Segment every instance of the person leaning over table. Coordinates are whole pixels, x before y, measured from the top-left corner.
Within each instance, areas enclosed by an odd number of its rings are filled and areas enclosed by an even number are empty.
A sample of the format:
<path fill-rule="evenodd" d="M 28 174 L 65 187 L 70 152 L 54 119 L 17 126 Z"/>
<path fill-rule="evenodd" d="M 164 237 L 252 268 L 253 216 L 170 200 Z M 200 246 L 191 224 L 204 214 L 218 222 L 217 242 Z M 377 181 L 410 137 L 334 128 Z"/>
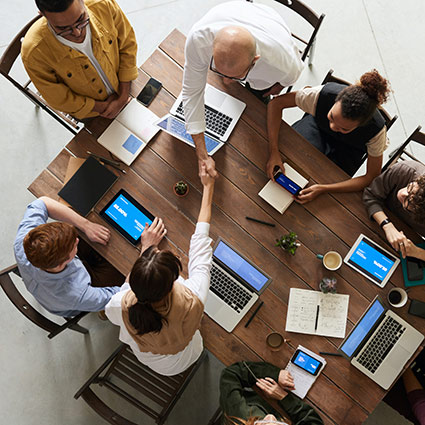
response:
<path fill-rule="evenodd" d="M 106 227 L 89 221 L 66 206 L 50 198 L 44 196 L 29 204 L 18 229 L 14 244 L 14 252 L 18 267 L 24 283 L 27 289 L 44 308 L 53 314 L 65 317 L 72 317 L 84 311 L 102 311 L 114 293 L 119 292 L 119 287 L 124 281 L 125 277 L 116 270 L 84 242 L 79 240 L 76 228 L 84 232 L 90 241 L 106 245 L 111 234 Z M 61 221 L 46 223 L 49 218 Z"/>
<path fill-rule="evenodd" d="M 211 9 L 202 19 L 193 26 L 188 35 L 185 47 L 185 61 L 182 94 L 187 133 L 191 134 L 194 141 L 199 164 L 206 163 L 208 174 L 217 177 L 214 160 L 207 153 L 204 136 L 205 122 L 204 95 L 208 69 L 222 77 L 224 83 L 246 82 L 251 91 L 262 91 L 261 97 L 279 93 L 283 87 L 293 84 L 298 78 L 303 68 L 299 52 L 292 38 L 290 30 L 280 15 L 273 9 L 264 5 L 238 1 L 233 1 L 220 4 Z"/>
<path fill-rule="evenodd" d="M 267 120 L 269 144 L 269 157 L 266 167 L 267 176 L 272 179 L 275 166 L 284 169 L 278 146 L 279 132 L 283 109 L 297 106 L 307 114 L 293 125 L 294 129 L 351 176 L 352 176 L 361 165 L 363 156 L 367 153 L 367 174 L 339 182 L 327 184 L 316 184 L 302 190 L 297 199 L 301 204 L 312 200 L 322 193 L 333 192 L 348 192 L 359 191 L 368 185 L 381 171 L 384 150 L 388 147 L 385 122 L 377 108 L 386 101 L 390 91 L 388 81 L 381 76 L 375 69 L 362 75 L 358 83 L 348 86 L 331 82 L 321 86 L 313 87 L 306 87 L 300 90 L 282 95 L 275 98 L 269 103 Z"/>
<path fill-rule="evenodd" d="M 31 80 L 47 103 L 53 108 L 71 115 L 78 119 L 82 119 L 99 115 L 110 119 L 114 118 L 128 101 L 131 81 L 137 78 L 138 74 L 136 63 L 137 44 L 133 28 L 115 0 L 40 0 L 36 0 L 36 4 L 43 17 L 34 23 L 23 40 L 21 52 L 22 60 Z"/>
<path fill-rule="evenodd" d="M 178 276 L 183 268 L 178 257 L 169 251 L 159 250 L 157 246 L 166 232 L 164 224 L 156 219 L 142 234 L 142 244 L 141 255 L 135 263 L 120 292 L 114 295 L 106 307 L 105 312 L 110 321 L 120 327 L 120 340 L 130 346 L 138 360 L 158 373 L 171 376 L 181 373 L 193 364 L 200 356 L 203 350 L 203 343 L 199 329 L 209 288 L 212 259 L 211 239 L 208 235 L 214 186 L 214 179 L 207 174 L 205 165 L 202 165 L 200 175 L 203 186 L 203 192 L 200 210 L 195 232 L 192 236 L 189 251 L 188 280 Z"/>
<path fill-rule="evenodd" d="M 242 361 L 225 368 L 222 372 L 220 380 L 220 406 L 223 412 L 223 425 L 251 425 L 260 424 L 264 425 L 281 424 L 286 424 L 280 414 L 266 400 L 250 388 L 255 385 L 260 388 L 266 397 L 275 400 L 278 404 L 288 415 L 293 425 L 322 425 L 323 421 L 313 408 L 290 392 L 295 388 L 293 379 L 290 373 L 271 364 L 263 362 L 245 362 L 259 381 L 257 381 Z"/>
<path fill-rule="evenodd" d="M 387 215 L 384 211 L 384 206 L 394 213 L 416 231 L 420 234 L 425 236 L 425 166 L 417 161 L 401 161 L 390 167 L 384 172 L 372 181 L 370 185 L 364 189 L 363 196 L 363 201 L 367 209 L 370 218 L 375 220 L 380 226 L 384 230 L 387 240 L 396 251 L 401 251 L 403 257 L 410 256 L 425 260 L 425 250 L 417 246 L 413 243 L 400 231 L 395 226 L 389 219 Z"/>

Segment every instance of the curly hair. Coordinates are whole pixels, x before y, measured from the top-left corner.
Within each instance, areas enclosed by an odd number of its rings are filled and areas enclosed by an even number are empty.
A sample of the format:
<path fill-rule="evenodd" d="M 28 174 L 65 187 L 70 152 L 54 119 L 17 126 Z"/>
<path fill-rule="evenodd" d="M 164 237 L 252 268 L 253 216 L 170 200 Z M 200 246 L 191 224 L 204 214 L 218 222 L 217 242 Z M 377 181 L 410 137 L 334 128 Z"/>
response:
<path fill-rule="evenodd" d="M 372 117 L 378 107 L 387 101 L 390 91 L 390 86 L 388 80 L 382 77 L 376 69 L 364 74 L 360 77 L 360 81 L 353 85 L 348 86 L 337 95 L 336 102 L 341 101 L 341 106 L 342 114 L 344 118 L 360 122 L 360 125 L 367 123 Z"/>
<path fill-rule="evenodd" d="M 75 0 L 35 0 L 36 4 L 38 8 L 42 13 L 45 12 L 49 12 L 58 13 L 66 11 L 72 4 Z"/>
<path fill-rule="evenodd" d="M 410 195 L 408 199 L 409 201 L 409 210 L 414 216 L 415 221 L 420 222 L 425 222 L 425 174 L 412 181 L 417 184 L 417 190 Z"/>

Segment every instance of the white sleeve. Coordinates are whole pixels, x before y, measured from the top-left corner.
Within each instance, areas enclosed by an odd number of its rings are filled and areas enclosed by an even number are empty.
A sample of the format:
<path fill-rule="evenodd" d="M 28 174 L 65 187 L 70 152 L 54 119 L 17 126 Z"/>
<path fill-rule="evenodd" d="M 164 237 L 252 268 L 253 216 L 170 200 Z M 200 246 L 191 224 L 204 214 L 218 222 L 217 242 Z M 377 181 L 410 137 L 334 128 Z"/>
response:
<path fill-rule="evenodd" d="M 315 117 L 318 99 L 323 86 L 317 86 L 313 87 L 307 86 L 301 89 L 300 89 L 295 92 L 295 102 L 298 107 L 305 112 Z"/>
<path fill-rule="evenodd" d="M 120 291 L 113 295 L 108 303 L 105 307 L 105 313 L 109 320 L 114 324 L 119 326 L 122 321 L 122 315 L 121 302 L 122 298 L 125 294 L 130 288 L 129 283 L 125 282 L 120 289 Z"/>
<path fill-rule="evenodd" d="M 195 232 L 192 236 L 190 244 L 189 254 L 188 275 L 189 277 L 182 283 L 190 289 L 200 300 L 204 305 L 206 302 L 210 281 L 210 273 L 212 261 L 212 249 L 211 244 L 212 240 L 209 236 L 209 223 L 204 223 L 197 223 Z"/>

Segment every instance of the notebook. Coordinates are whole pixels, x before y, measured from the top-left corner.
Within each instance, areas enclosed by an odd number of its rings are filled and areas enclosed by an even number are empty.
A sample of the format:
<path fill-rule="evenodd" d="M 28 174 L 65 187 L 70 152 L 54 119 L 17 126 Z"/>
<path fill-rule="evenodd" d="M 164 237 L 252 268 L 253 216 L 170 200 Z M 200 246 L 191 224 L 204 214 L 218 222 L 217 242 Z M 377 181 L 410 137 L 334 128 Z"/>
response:
<path fill-rule="evenodd" d="M 245 315 L 256 301 L 260 295 L 271 282 L 272 279 L 254 264 L 239 253 L 226 242 L 219 237 L 213 249 L 213 263 L 211 271 L 211 277 L 209 293 L 205 307 L 205 311 L 212 319 L 230 333 Z"/>
<path fill-rule="evenodd" d="M 343 356 L 350 360 L 352 365 L 361 371 L 384 389 L 388 389 L 402 371 L 404 366 L 420 345 L 423 340 L 424 336 L 399 316 L 390 310 L 386 310 L 379 295 L 373 301 L 349 334 L 343 341 L 338 350 Z"/>
<path fill-rule="evenodd" d="M 88 157 L 86 160 L 57 194 L 79 213 L 84 217 L 95 207 L 98 202 L 116 181 L 119 178 L 112 172 L 92 157 Z"/>

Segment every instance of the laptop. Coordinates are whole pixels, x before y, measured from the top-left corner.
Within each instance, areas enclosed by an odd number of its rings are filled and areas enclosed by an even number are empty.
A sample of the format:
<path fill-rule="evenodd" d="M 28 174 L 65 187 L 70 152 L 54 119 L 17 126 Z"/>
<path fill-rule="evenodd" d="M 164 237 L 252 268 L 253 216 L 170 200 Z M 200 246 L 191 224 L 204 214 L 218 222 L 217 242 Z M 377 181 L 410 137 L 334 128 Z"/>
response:
<path fill-rule="evenodd" d="M 388 389 L 396 379 L 404 366 L 420 345 L 424 338 L 422 334 L 391 310 L 386 310 L 380 297 L 378 295 L 373 301 L 349 334 L 344 340 L 338 349 L 343 356 L 350 360 L 352 365 L 360 370 L 384 389 Z"/>
<path fill-rule="evenodd" d="M 245 315 L 257 300 L 259 296 L 266 288 L 270 284 L 272 279 L 254 264 L 239 253 L 220 237 L 213 248 L 213 260 L 209 293 L 205 307 L 205 312 L 217 323 L 227 331 L 231 332 Z"/>

